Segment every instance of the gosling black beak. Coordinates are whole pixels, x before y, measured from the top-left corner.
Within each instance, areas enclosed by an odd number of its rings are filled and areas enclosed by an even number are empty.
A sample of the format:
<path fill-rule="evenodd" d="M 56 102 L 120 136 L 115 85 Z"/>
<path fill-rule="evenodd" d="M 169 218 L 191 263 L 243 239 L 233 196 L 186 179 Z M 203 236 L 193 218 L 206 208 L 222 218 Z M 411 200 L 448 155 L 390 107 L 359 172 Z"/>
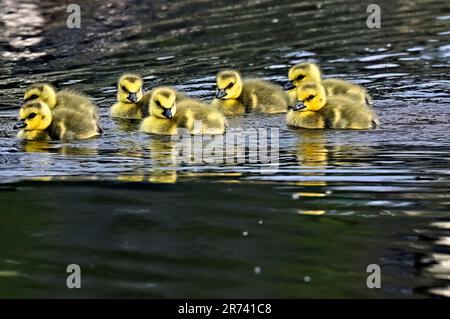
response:
<path fill-rule="evenodd" d="M 292 83 L 294 82 L 288 81 L 290 82 L 285 83 L 284 87 L 283 85 L 284 90 L 290 90 L 295 88 L 296 86 Z"/>
<path fill-rule="evenodd" d="M 132 92 L 130 92 L 127 98 L 130 101 L 134 103 L 136 103 L 138 101 L 138 97 L 137 97 L 136 93 Z"/>
<path fill-rule="evenodd" d="M 221 99 L 225 97 L 227 94 L 226 90 L 224 89 L 217 89 L 216 93 L 216 97 L 217 99 Z"/>
<path fill-rule="evenodd" d="M 173 115 L 172 114 L 171 109 L 167 108 L 165 108 L 162 114 L 164 116 L 169 119 L 172 119 Z"/>
<path fill-rule="evenodd" d="M 292 109 L 295 111 L 300 111 L 306 108 L 306 107 L 302 101 L 299 101 Z"/>
<path fill-rule="evenodd" d="M 13 127 L 14 130 L 25 128 L 28 125 L 26 124 L 24 119 L 22 119 L 18 121 Z"/>

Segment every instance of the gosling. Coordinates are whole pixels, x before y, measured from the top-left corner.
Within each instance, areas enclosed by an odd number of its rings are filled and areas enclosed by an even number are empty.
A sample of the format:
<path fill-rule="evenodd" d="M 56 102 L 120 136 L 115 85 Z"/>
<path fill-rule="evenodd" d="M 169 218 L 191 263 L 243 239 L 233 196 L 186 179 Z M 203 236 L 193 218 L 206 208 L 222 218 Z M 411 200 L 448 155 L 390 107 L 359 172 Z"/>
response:
<path fill-rule="evenodd" d="M 110 110 L 110 116 L 114 118 L 119 118 L 135 120 L 141 120 L 149 115 L 148 107 L 152 91 L 143 93 L 143 79 L 138 75 L 129 73 L 121 76 L 118 82 L 117 103 L 112 106 Z M 188 97 L 182 93 L 177 92 L 177 101 L 181 101 L 183 99 Z"/>
<path fill-rule="evenodd" d="M 152 90 L 152 92 L 149 103 L 149 111 L 150 115 L 144 119 L 141 125 L 141 131 L 152 134 L 167 135 L 171 135 L 178 134 L 180 128 L 186 128 L 190 134 L 223 134 L 226 127 L 226 121 L 224 116 L 217 110 L 199 101 L 185 97 L 178 102 L 177 91 L 167 87 L 160 87 Z"/>
<path fill-rule="evenodd" d="M 26 140 L 39 140 L 43 141 L 54 140 L 64 140 L 87 139 L 95 136 L 101 133 L 98 128 L 97 121 L 93 115 L 88 115 L 66 108 L 56 108 L 52 111 L 46 103 L 38 101 L 29 102 L 22 106 L 19 112 L 19 121 L 14 125 L 14 129 L 19 129 L 18 138 Z"/>
<path fill-rule="evenodd" d="M 242 80 L 240 72 L 232 70 L 226 70 L 218 73 L 216 79 L 217 86 L 215 99 L 212 101 L 212 105 L 221 111 L 224 115 L 241 115 L 247 113 L 257 112 L 266 113 L 282 113 L 287 112 L 288 102 L 288 97 L 281 87 L 258 79 L 248 79 Z"/>
<path fill-rule="evenodd" d="M 23 99 L 23 104 L 31 102 L 44 102 L 52 110 L 63 108 L 86 115 L 88 117 L 93 116 L 96 120 L 99 118 L 97 106 L 87 96 L 72 90 L 62 90 L 58 91 L 51 85 L 47 83 L 37 83 L 28 87 L 25 91 Z"/>
<path fill-rule="evenodd" d="M 344 80 L 331 78 L 329 79 L 322 80 L 322 75 L 320 69 L 316 64 L 308 62 L 304 62 L 291 67 L 288 73 L 289 82 L 285 85 L 284 89 L 288 91 L 289 99 L 291 106 L 295 104 L 297 100 L 297 96 L 296 89 L 303 83 L 311 81 L 314 82 L 321 83 L 325 89 L 327 96 L 344 95 L 357 101 L 370 105 L 372 104 L 372 100 L 366 89 L 361 86 Z"/>
<path fill-rule="evenodd" d="M 322 129 L 326 128 L 343 129 L 372 129 L 378 126 L 379 122 L 374 110 L 364 102 L 355 100 L 351 97 L 343 95 L 327 96 L 325 89 L 322 84 L 315 82 L 304 82 L 297 89 L 297 104 L 288 111 L 286 118 L 286 122 L 288 126 L 298 127 L 312 129 Z"/>
<path fill-rule="evenodd" d="M 143 89 L 143 79 L 139 75 L 133 74 L 124 74 L 119 78 L 117 86 L 117 103 L 112 106 L 110 110 L 110 116 L 114 118 L 135 119 L 137 120 L 142 119 L 147 115 L 144 108 L 142 103 L 138 103 L 144 98 Z"/>

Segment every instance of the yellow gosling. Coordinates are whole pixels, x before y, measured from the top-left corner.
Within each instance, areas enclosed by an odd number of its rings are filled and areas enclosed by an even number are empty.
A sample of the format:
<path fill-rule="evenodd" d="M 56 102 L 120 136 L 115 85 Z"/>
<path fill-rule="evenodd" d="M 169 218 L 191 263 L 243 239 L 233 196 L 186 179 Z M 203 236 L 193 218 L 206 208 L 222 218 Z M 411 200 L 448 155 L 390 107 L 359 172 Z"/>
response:
<path fill-rule="evenodd" d="M 139 103 L 143 98 L 143 82 L 142 78 L 138 75 L 134 74 L 123 74 L 119 79 L 117 86 L 117 103 L 112 106 L 110 110 L 110 116 L 114 118 L 137 119 L 141 119 L 145 116 L 144 111 Z"/>
<path fill-rule="evenodd" d="M 255 112 L 266 113 L 283 113 L 287 111 L 288 103 L 288 97 L 281 87 L 259 79 L 248 79 L 242 80 L 240 72 L 232 70 L 226 70 L 218 73 L 216 79 L 217 88 L 216 91 L 216 98 L 212 101 L 212 105 L 221 111 L 224 115 L 238 115 Z"/>
<path fill-rule="evenodd" d="M 344 95 L 340 96 L 331 96 L 327 97 L 324 87 L 319 83 L 315 82 L 304 82 L 297 89 L 297 104 L 287 113 L 286 122 L 288 126 L 298 127 L 312 129 L 322 129 L 326 128 L 343 129 L 371 129 L 376 127 L 379 123 L 375 112 L 365 103 Z"/>
<path fill-rule="evenodd" d="M 26 140 L 63 140 L 86 139 L 100 134 L 96 119 L 93 115 L 89 116 L 84 115 L 79 112 L 70 109 L 62 108 L 56 108 L 53 112 L 47 104 L 42 102 L 28 102 L 20 109 L 18 122 L 15 124 L 14 129 L 20 129 L 17 137 Z"/>
<path fill-rule="evenodd" d="M 64 108 L 90 116 L 94 116 L 96 120 L 99 118 L 97 106 L 92 102 L 88 96 L 73 90 L 67 90 L 67 89 L 58 91 L 51 85 L 47 83 L 37 83 L 28 87 L 25 91 L 23 99 L 23 103 L 36 102 L 42 102 L 48 105 L 48 107 L 52 110 Z"/>
<path fill-rule="evenodd" d="M 225 131 L 226 121 L 223 115 L 217 110 L 199 101 L 185 97 L 185 95 L 179 102 L 177 92 L 171 88 L 167 87 L 159 87 L 152 90 L 149 102 L 149 116 L 145 118 L 141 125 L 141 131 L 152 134 L 169 135 L 178 134 L 180 128 L 186 128 L 190 134 L 221 134 Z"/>
<path fill-rule="evenodd" d="M 297 96 L 296 89 L 302 84 L 309 81 L 321 83 L 325 90 L 327 96 L 343 95 L 347 95 L 347 97 L 371 105 L 372 100 L 366 89 L 361 86 L 344 80 L 331 78 L 329 79 L 322 80 L 322 74 L 320 69 L 316 64 L 308 62 L 304 62 L 291 67 L 288 73 L 289 82 L 286 84 L 285 89 L 288 93 L 289 97 L 289 103 L 291 106 L 295 104 L 297 100 Z"/>

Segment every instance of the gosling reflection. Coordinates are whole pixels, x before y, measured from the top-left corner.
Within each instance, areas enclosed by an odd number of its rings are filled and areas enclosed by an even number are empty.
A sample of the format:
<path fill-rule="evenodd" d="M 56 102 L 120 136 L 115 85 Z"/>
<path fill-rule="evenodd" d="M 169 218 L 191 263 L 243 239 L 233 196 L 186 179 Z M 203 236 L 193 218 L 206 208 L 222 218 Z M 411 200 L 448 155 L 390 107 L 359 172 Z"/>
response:
<path fill-rule="evenodd" d="M 168 141 L 164 138 L 155 138 L 150 141 L 149 145 L 150 153 L 150 157 L 152 161 L 152 167 L 154 167 L 150 174 L 149 181 L 153 183 L 175 183 L 177 180 L 177 165 L 176 142 L 170 140 Z"/>
<path fill-rule="evenodd" d="M 28 141 L 24 140 L 21 144 L 23 153 L 24 152 L 37 153 L 47 153 L 51 152 L 52 148 L 52 144 L 51 142 L 41 141 Z"/>
<path fill-rule="evenodd" d="M 124 119 L 118 118 L 114 118 L 112 119 L 118 130 L 128 133 L 130 133 L 137 132 L 139 129 L 141 121 L 137 120 Z"/>
<path fill-rule="evenodd" d="M 330 207 L 325 201 L 324 197 L 328 197 L 333 193 L 328 188 L 330 180 L 342 181 L 348 178 L 352 178 L 351 173 L 352 170 L 358 170 L 358 162 L 367 158 L 374 158 L 373 149 L 372 147 L 342 143 L 336 136 L 326 131 L 318 131 L 302 130 L 299 134 L 296 152 L 296 156 L 299 166 L 298 181 L 294 184 L 301 187 L 301 191 L 293 194 L 293 199 L 303 203 L 306 208 L 298 211 L 300 214 L 319 215 L 326 213 L 320 208 L 324 206 Z M 338 211 L 340 207 L 334 207 L 334 211 Z M 355 174 L 362 174 L 355 171 Z"/>
<path fill-rule="evenodd" d="M 87 146 L 64 144 L 60 144 L 55 142 L 47 141 L 21 141 L 21 147 L 23 152 L 36 153 L 53 153 L 63 155 L 68 155 L 91 156 L 95 156 L 99 154 L 96 148 L 91 146 Z"/>
<path fill-rule="evenodd" d="M 145 165 L 143 160 L 141 169 L 134 169 L 135 173 L 119 175 L 117 179 L 121 181 L 130 182 L 140 182 L 163 183 L 167 183 L 172 184 L 177 182 L 177 163 L 176 142 L 170 140 L 165 137 L 154 136 L 149 140 L 148 148 L 134 148 L 131 155 L 143 158 L 147 156 L 150 158 L 150 165 Z M 120 155 L 125 155 L 130 156 L 129 150 L 126 154 L 121 150 Z"/>
<path fill-rule="evenodd" d="M 323 177 L 325 176 L 324 172 L 328 164 L 328 160 L 329 152 L 327 148 L 327 140 L 324 131 L 306 131 L 306 129 L 300 137 L 297 146 L 297 160 L 300 167 L 307 170 L 306 172 L 302 174 L 305 178 L 305 180 L 299 182 L 299 185 L 304 186 L 326 186 L 327 184 Z"/>
<path fill-rule="evenodd" d="M 305 131 L 298 139 L 296 157 L 301 170 L 301 179 L 296 185 L 307 188 L 292 195 L 293 199 L 300 203 L 302 207 L 297 210 L 298 214 L 303 215 L 322 215 L 327 212 L 317 205 L 319 202 L 313 199 L 327 196 L 327 193 L 322 190 L 322 187 L 328 185 L 324 179 L 324 172 L 328 162 L 328 151 L 326 146 L 327 141 L 323 131 Z M 307 199 L 312 199 L 310 201 L 306 201 Z"/>

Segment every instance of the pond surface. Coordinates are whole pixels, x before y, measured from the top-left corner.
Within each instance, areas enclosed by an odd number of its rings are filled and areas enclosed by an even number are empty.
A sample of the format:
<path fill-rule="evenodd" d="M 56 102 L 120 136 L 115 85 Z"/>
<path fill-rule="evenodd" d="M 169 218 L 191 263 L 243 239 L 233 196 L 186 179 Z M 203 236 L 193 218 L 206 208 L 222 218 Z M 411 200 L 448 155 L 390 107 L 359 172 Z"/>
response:
<path fill-rule="evenodd" d="M 0 297 L 349 297 L 420 298 L 450 296 L 450 5 L 448 1 L 381 1 L 381 29 L 366 28 L 368 1 L 325 1 L 315 2 L 263 0 L 247 1 L 76 1 L 81 5 L 82 29 L 66 28 L 66 3 L 59 1 L 0 1 Z M 108 117 L 108 108 L 115 102 L 115 80 L 125 71 L 140 72 L 145 78 L 145 88 L 170 84 L 190 95 L 209 101 L 213 95 L 215 73 L 223 68 L 235 67 L 247 76 L 257 76 L 282 84 L 291 65 L 305 60 L 319 63 L 327 76 L 341 77 L 364 85 L 372 95 L 382 126 L 374 131 L 311 131 L 286 128 L 283 115 L 249 115 L 230 119 L 230 129 L 241 128 L 244 138 L 255 129 L 269 129 L 279 149 L 270 165 L 262 159 L 249 161 L 251 151 L 216 154 L 216 161 L 180 156 L 180 141 L 140 134 L 137 123 L 114 121 Z M 74 88 L 89 94 L 101 108 L 101 124 L 105 132 L 101 138 L 67 143 L 19 142 L 12 130 L 23 88 L 36 81 L 48 81 L 60 88 Z M 66 266 L 77 263 L 82 268 L 82 289 L 66 289 Z M 367 289 L 367 265 L 379 264 L 382 272 L 381 289 Z M 192 142 L 194 151 L 200 152 L 209 141 Z"/>

